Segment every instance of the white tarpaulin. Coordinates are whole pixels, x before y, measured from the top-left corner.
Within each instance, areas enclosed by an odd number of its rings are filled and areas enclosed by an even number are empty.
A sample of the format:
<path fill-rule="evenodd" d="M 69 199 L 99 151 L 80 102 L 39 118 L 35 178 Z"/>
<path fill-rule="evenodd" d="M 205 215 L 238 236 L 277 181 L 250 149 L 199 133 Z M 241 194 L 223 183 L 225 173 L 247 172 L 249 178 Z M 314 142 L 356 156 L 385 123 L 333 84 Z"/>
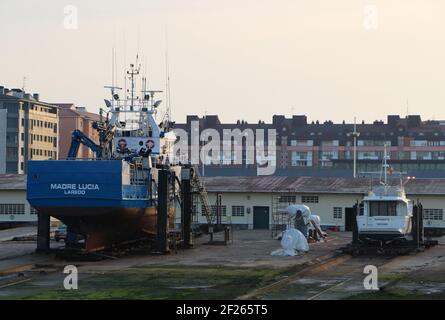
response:
<path fill-rule="evenodd" d="M 286 209 L 286 213 L 290 216 L 290 220 L 293 222 L 295 221 L 298 210 L 299 211 L 301 212 L 301 216 L 302 216 L 306 224 L 308 224 L 311 215 L 311 211 L 309 207 L 305 205 L 299 204 L 292 204 L 294 205 L 289 205 Z"/>
<path fill-rule="evenodd" d="M 281 243 L 282 248 L 272 252 L 271 255 L 278 256 L 294 256 L 299 254 L 299 252 L 309 252 L 309 246 L 307 240 L 303 234 L 298 230 L 294 228 L 289 228 L 284 232 L 282 236 Z"/>

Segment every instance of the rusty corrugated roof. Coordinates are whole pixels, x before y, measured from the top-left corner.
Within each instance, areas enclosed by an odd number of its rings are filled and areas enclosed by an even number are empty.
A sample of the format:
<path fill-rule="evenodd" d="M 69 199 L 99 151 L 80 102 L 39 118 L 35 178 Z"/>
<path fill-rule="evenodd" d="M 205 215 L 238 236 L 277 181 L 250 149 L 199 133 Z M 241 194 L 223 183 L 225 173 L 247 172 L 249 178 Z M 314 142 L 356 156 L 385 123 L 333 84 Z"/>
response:
<path fill-rule="evenodd" d="M 205 182 L 206 187 L 209 192 L 222 192 L 229 193 L 240 192 L 259 193 L 282 192 L 307 193 L 350 194 L 363 194 L 367 192 L 371 185 L 371 179 L 367 178 L 359 178 L 355 179 L 346 177 L 291 177 L 271 176 L 249 177 L 206 177 L 202 178 Z M 407 195 L 445 195 L 445 179 L 417 179 L 408 181 L 405 186 Z M 26 190 L 26 175 L 14 174 L 0 174 L 0 190 Z M 391 184 L 397 184 L 399 180 L 393 180 Z"/>
<path fill-rule="evenodd" d="M 14 174 L 0 174 L 0 190 L 26 190 L 26 175 Z"/>
<path fill-rule="evenodd" d="M 371 186 L 371 178 L 365 178 L 331 177 L 290 177 L 263 176 L 259 177 L 204 177 L 206 187 L 209 192 L 249 192 L 258 193 L 281 192 L 308 193 L 356 194 L 362 194 L 367 192 Z M 406 182 L 405 186 L 407 194 L 420 195 L 445 195 L 445 179 L 417 179 Z M 390 183 L 396 185 L 400 181 L 395 179 Z M 374 179 L 374 185 L 377 180 Z"/>

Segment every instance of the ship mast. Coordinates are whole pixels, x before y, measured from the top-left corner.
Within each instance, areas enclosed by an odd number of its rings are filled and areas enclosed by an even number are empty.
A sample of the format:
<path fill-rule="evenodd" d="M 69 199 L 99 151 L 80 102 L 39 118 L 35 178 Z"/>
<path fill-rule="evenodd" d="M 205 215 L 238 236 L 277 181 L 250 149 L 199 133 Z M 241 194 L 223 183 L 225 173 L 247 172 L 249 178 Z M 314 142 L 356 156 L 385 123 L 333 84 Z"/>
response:
<path fill-rule="evenodd" d="M 138 76 L 140 72 L 140 65 L 135 68 L 135 66 L 134 64 L 130 64 L 130 70 L 126 72 L 129 77 L 128 77 L 131 83 L 130 102 L 130 111 L 132 111 L 134 110 L 135 90 L 135 76 Z"/>

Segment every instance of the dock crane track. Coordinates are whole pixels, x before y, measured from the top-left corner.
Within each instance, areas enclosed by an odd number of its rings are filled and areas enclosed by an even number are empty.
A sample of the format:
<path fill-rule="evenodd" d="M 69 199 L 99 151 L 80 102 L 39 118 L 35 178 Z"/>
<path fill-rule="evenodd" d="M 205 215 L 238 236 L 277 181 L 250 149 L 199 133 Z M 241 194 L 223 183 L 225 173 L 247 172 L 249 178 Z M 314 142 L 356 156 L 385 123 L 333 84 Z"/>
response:
<path fill-rule="evenodd" d="M 256 299 L 260 298 L 269 292 L 274 291 L 300 278 L 304 275 L 310 272 L 320 272 L 345 262 L 351 259 L 352 257 L 351 255 L 342 254 L 334 256 L 329 255 L 329 257 L 323 256 L 316 258 L 319 262 L 316 262 L 309 266 L 285 278 L 279 280 L 266 286 L 256 289 L 253 291 L 237 298 L 237 300 L 241 300 Z"/>
<path fill-rule="evenodd" d="M 399 277 L 388 282 L 381 286 L 378 291 L 383 292 L 397 285 L 401 281 L 422 270 L 426 268 L 429 264 L 424 264 L 423 266 L 419 267 L 407 272 L 403 272 L 399 273 Z M 351 277 L 326 289 L 321 291 L 314 295 L 308 298 L 307 300 L 314 300 L 318 298 L 322 295 L 330 291 L 335 288 L 339 287 L 353 280 L 357 280 L 359 278 L 353 274 Z M 401 256 L 394 256 L 391 260 L 383 262 L 383 263 L 376 265 L 379 268 L 383 267 Z M 443 255 L 435 257 L 438 259 L 442 258 Z"/>

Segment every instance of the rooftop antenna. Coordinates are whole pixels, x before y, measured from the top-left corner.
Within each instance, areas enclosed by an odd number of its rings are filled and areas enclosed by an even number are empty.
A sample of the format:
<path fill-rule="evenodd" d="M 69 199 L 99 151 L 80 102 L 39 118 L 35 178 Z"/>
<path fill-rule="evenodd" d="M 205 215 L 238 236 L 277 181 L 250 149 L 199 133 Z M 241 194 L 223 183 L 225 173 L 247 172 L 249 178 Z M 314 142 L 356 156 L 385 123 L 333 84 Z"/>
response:
<path fill-rule="evenodd" d="M 406 116 L 410 115 L 409 114 L 409 101 L 407 97 L 406 104 Z"/>
<path fill-rule="evenodd" d="M 353 137 L 353 177 L 356 178 L 357 176 L 357 139 L 360 135 L 360 133 L 358 131 L 357 133 L 356 117 L 354 117 L 354 131 L 351 133 Z"/>
<path fill-rule="evenodd" d="M 27 78 L 25 75 L 23 78 L 22 87 L 22 91 L 25 92 L 26 88 L 26 82 Z"/>

